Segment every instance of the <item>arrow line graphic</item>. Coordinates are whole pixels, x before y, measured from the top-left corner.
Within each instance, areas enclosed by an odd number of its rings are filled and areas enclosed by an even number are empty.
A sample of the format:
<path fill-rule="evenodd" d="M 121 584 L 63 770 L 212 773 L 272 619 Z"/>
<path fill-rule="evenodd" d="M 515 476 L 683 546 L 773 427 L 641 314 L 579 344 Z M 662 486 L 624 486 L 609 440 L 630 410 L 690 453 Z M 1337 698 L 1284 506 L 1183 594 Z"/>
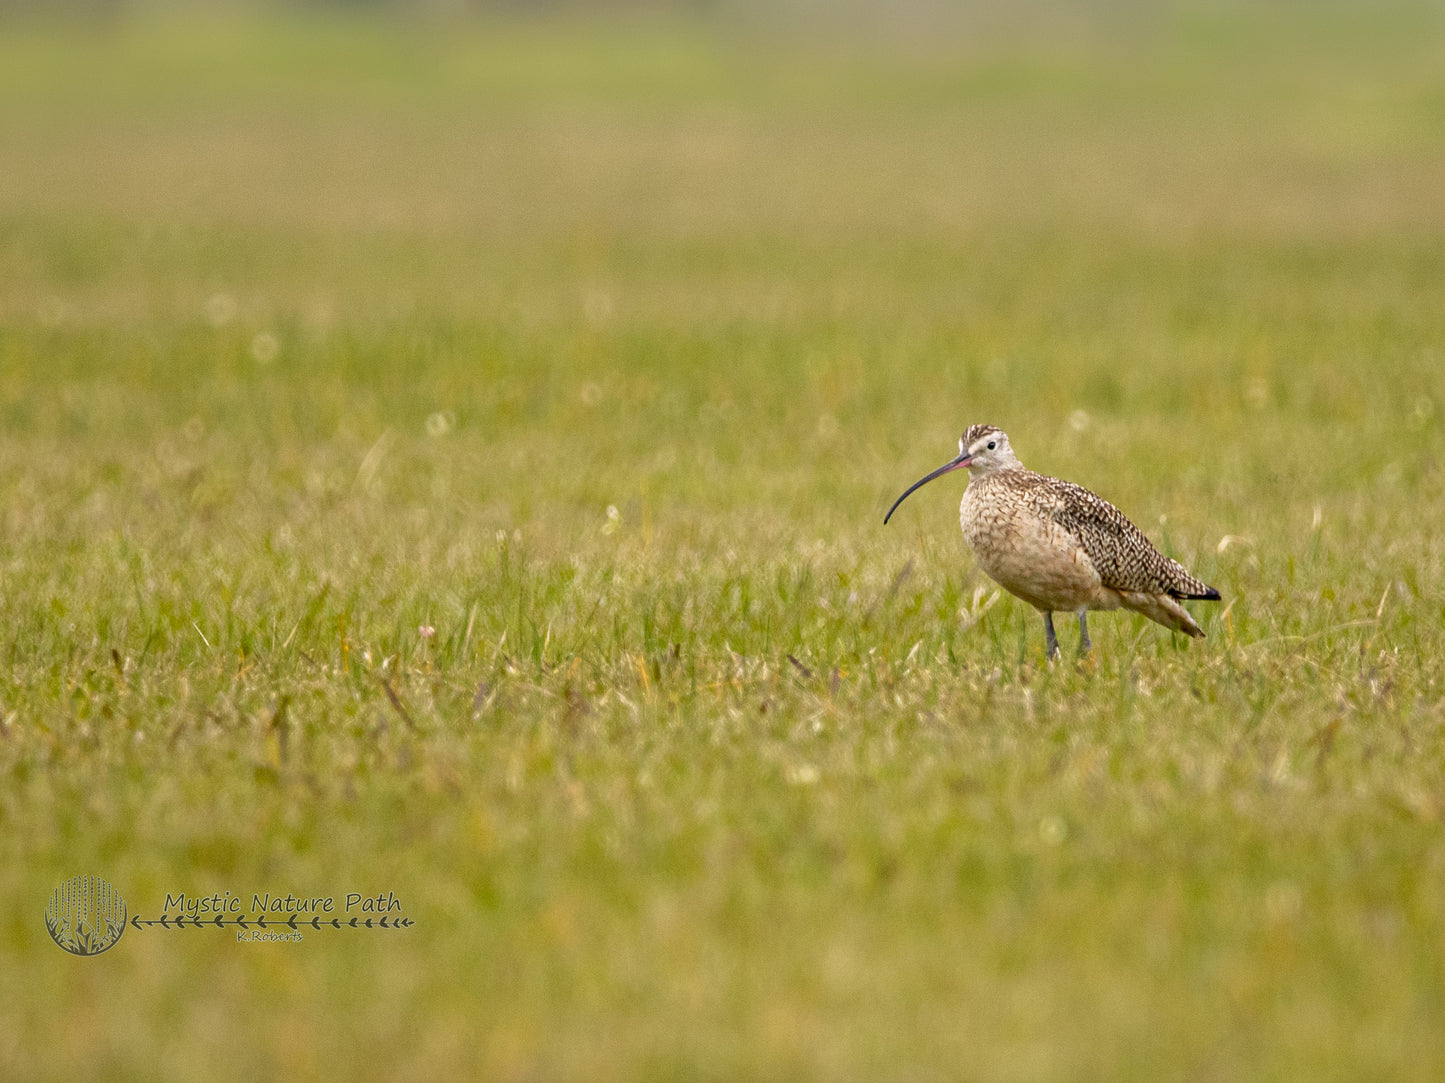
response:
<path fill-rule="evenodd" d="M 268 920 L 264 915 L 248 920 L 245 916 L 204 918 L 193 916 L 164 914 L 158 918 L 144 919 L 138 914 L 132 917 L 129 924 L 138 930 L 148 927 L 158 927 L 169 930 L 234 927 L 244 929 L 256 929 L 285 928 L 295 931 L 305 928 L 316 930 L 327 929 L 404 929 L 417 924 L 412 918 L 348 919 L 336 918 L 324 919 L 317 916 L 307 919 L 294 914 L 287 919 L 275 918 Z"/>

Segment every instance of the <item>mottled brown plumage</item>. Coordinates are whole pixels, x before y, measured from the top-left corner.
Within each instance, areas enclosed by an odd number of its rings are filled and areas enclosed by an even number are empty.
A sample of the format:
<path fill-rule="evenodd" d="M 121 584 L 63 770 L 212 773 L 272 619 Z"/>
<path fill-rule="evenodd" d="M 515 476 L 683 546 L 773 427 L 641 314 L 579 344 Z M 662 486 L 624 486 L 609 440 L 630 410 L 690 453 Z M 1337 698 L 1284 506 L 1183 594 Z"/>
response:
<path fill-rule="evenodd" d="M 1002 586 L 1042 612 L 1050 656 L 1059 652 L 1051 618 L 1054 611 L 1077 612 L 1081 624 L 1081 650 L 1088 651 L 1087 610 L 1124 608 L 1139 612 L 1170 628 L 1196 637 L 1205 634 L 1179 601 L 1186 599 L 1219 599 L 1220 593 L 1190 574 L 1182 565 L 1158 552 L 1141 531 L 1112 504 L 1081 486 L 1025 469 L 1012 452 L 1006 434 L 991 425 L 973 425 L 963 434 L 959 457 L 910 487 L 893 507 L 922 484 L 954 469 L 967 468 L 971 477 L 959 508 L 962 530 L 982 570 Z"/>

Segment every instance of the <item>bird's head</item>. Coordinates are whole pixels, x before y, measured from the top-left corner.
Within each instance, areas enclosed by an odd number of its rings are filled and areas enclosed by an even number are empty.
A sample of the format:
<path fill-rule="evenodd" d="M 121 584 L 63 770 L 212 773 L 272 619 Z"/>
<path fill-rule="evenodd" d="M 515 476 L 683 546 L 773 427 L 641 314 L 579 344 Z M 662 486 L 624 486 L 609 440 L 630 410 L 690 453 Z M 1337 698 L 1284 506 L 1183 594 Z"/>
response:
<path fill-rule="evenodd" d="M 971 476 L 980 476 L 1004 470 L 1017 468 L 1021 465 L 1012 450 L 1006 433 L 992 425 L 972 425 L 960 439 L 960 459 L 964 460 L 961 464 L 969 470 Z"/>
<path fill-rule="evenodd" d="M 991 425 L 975 424 L 964 432 L 959 443 L 960 452 L 958 456 L 913 484 L 896 500 L 885 517 L 885 524 L 906 497 L 926 483 L 958 469 L 968 469 L 972 478 L 1010 469 L 1017 468 L 1021 465 L 1011 449 L 1007 435 L 1001 430 Z"/>

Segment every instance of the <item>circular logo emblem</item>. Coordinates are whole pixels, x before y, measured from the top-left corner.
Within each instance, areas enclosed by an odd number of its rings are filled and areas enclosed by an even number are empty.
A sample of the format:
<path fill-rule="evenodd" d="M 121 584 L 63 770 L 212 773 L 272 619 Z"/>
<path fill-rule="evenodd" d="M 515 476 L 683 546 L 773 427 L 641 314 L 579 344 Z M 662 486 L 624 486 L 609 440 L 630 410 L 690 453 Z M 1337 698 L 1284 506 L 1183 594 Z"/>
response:
<path fill-rule="evenodd" d="M 118 892 L 105 880 L 87 875 L 74 877 L 57 887 L 50 897 L 45 913 L 46 926 L 53 940 L 66 951 L 76 955 L 89 956 L 101 954 L 113 946 L 122 936 L 126 927 L 127 911 L 125 902 Z"/>

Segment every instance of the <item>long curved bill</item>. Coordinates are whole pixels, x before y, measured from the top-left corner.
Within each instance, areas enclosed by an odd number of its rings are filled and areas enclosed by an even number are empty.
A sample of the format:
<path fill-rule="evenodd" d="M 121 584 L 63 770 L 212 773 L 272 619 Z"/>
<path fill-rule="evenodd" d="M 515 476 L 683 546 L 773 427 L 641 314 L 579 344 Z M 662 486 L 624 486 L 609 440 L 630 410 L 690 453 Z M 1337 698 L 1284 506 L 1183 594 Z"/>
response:
<path fill-rule="evenodd" d="M 900 504 L 913 492 L 927 483 L 955 470 L 967 467 L 971 461 L 971 456 L 965 450 L 956 458 L 925 476 L 907 488 L 894 503 L 885 516 L 884 522 L 887 524 L 891 516 Z"/>

